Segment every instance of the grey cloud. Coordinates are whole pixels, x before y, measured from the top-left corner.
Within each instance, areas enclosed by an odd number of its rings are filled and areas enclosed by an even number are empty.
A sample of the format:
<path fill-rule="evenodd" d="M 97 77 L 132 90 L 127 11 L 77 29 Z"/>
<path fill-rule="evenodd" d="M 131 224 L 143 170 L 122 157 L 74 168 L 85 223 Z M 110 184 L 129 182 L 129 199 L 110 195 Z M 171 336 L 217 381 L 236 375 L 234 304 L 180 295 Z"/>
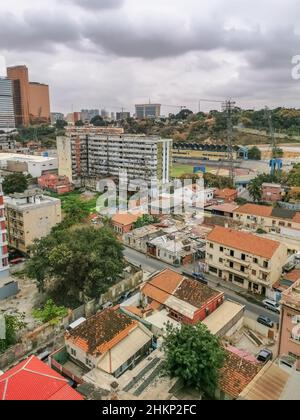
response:
<path fill-rule="evenodd" d="M 92 10 L 96 10 L 111 9 L 118 8 L 122 6 L 124 2 L 124 0 L 66 0 L 83 8 L 84 8 Z"/>

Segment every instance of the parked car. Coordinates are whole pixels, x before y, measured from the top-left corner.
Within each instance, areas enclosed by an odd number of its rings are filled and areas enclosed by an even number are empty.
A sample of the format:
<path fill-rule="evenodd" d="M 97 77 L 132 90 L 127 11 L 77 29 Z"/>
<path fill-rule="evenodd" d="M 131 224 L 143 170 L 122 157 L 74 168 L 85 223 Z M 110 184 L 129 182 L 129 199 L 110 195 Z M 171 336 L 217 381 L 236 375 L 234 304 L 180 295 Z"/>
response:
<path fill-rule="evenodd" d="M 270 300 L 267 299 L 263 301 L 263 304 L 265 308 L 274 312 L 280 314 L 280 306 L 277 302 Z"/>
<path fill-rule="evenodd" d="M 273 358 L 273 354 L 271 350 L 268 349 L 264 349 L 260 351 L 257 356 L 257 360 L 262 363 L 266 363 L 272 360 Z"/>
<path fill-rule="evenodd" d="M 108 302 L 102 305 L 102 310 L 105 310 L 113 307 L 114 306 L 112 302 Z"/>
<path fill-rule="evenodd" d="M 269 318 L 264 316 L 260 316 L 257 320 L 258 323 L 270 328 L 273 328 L 274 326 L 274 322 Z"/>
<path fill-rule="evenodd" d="M 122 294 L 119 299 L 118 302 L 118 304 L 125 302 L 127 300 L 132 296 L 132 292 L 127 292 L 123 294 Z"/>

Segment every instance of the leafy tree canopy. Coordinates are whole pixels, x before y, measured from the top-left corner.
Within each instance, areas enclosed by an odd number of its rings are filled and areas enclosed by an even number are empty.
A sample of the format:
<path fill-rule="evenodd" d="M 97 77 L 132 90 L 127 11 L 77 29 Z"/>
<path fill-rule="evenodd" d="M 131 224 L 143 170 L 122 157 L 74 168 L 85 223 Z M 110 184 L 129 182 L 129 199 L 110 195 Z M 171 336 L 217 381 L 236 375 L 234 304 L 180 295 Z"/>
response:
<path fill-rule="evenodd" d="M 197 326 L 183 325 L 180 330 L 170 325 L 167 328 L 167 333 L 164 344 L 166 359 L 166 371 L 173 377 L 177 377 L 184 381 L 184 385 L 196 387 L 200 392 L 209 396 L 213 397 L 217 388 L 219 379 L 219 370 L 223 367 L 226 360 L 226 354 L 225 350 L 216 336 L 212 335 L 204 324 L 200 323 Z"/>
<path fill-rule="evenodd" d="M 63 306 L 59 306 L 55 305 L 54 301 L 50 299 L 46 303 L 43 308 L 39 309 L 33 311 L 33 317 L 39 320 L 43 323 L 49 323 L 53 325 L 54 325 L 58 324 L 68 313 L 68 309 Z"/>
<path fill-rule="evenodd" d="M 143 215 L 138 219 L 136 223 L 134 223 L 134 228 L 141 228 L 145 226 L 147 226 L 151 224 L 159 223 L 160 221 L 159 217 L 150 215 Z"/>
<path fill-rule="evenodd" d="M 256 146 L 252 147 L 249 151 L 249 154 L 248 155 L 250 160 L 261 160 L 262 156 L 260 149 L 257 147 Z"/>
<path fill-rule="evenodd" d="M 26 322 L 24 321 L 25 317 L 25 315 L 20 313 L 15 313 L 17 314 L 8 315 L 4 315 L 5 325 L 5 339 L 0 339 L 0 353 L 4 352 L 6 350 L 11 346 L 17 343 L 17 333 L 21 330 L 27 326 Z"/>
<path fill-rule="evenodd" d="M 23 193 L 28 187 L 28 178 L 21 173 L 14 173 L 5 177 L 3 183 L 3 188 L 4 194 Z"/>

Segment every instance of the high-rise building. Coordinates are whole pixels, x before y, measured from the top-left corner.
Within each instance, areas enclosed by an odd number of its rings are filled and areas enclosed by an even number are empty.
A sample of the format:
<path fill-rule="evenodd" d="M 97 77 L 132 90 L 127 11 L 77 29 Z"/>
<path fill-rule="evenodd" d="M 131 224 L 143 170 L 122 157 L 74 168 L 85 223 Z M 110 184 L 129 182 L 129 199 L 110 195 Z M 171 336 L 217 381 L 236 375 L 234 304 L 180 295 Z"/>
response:
<path fill-rule="evenodd" d="M 122 120 L 126 120 L 126 119 L 130 118 L 131 115 L 130 112 L 117 112 L 116 115 L 116 120 L 118 121 Z"/>
<path fill-rule="evenodd" d="M 59 164 L 59 175 L 67 176 L 72 182 L 84 178 L 90 178 L 108 176 L 118 176 L 120 172 L 127 172 L 128 180 L 142 179 L 148 182 L 154 181 L 163 184 L 169 182 L 170 174 L 172 147 L 172 139 L 163 139 L 157 136 L 134 135 L 122 134 L 122 132 L 113 132 L 108 129 L 100 130 L 97 128 L 71 128 L 66 130 L 66 136 L 57 138 L 57 144 Z"/>
<path fill-rule="evenodd" d="M 63 113 L 53 112 L 51 114 L 51 122 L 53 125 L 56 124 L 57 121 L 62 120 L 60 121 L 64 120 L 64 115 Z"/>
<path fill-rule="evenodd" d="M 50 122 L 50 110 L 49 87 L 48 85 L 33 82 L 29 82 L 28 69 L 25 65 L 20 65 L 22 66 L 7 67 L 7 78 L 13 81 L 13 93 L 15 116 L 17 126 L 27 126 L 31 123 L 42 122 Z"/>
<path fill-rule="evenodd" d="M 136 114 L 136 118 L 139 119 L 158 118 L 160 117 L 161 113 L 161 105 L 159 104 L 142 104 L 138 105 L 135 105 Z"/>
<path fill-rule="evenodd" d="M 50 123 L 50 104 L 49 87 L 48 85 L 34 82 L 29 82 L 29 105 L 30 121 L 33 123 Z"/>
<path fill-rule="evenodd" d="M 28 68 L 22 64 L 21 66 L 7 67 L 7 75 L 9 79 L 13 81 L 13 90 L 14 106 L 16 122 L 16 126 L 28 126 L 30 122 L 29 103 L 29 85 Z"/>
<path fill-rule="evenodd" d="M 81 120 L 84 122 L 89 122 L 95 117 L 100 115 L 99 109 L 85 109 L 81 110 Z"/>
<path fill-rule="evenodd" d="M 4 199 L 2 189 L 2 184 L 0 184 L 0 280 L 8 276 L 9 274 L 8 250 L 7 234 L 6 225 L 5 212 Z M 0 286 L 1 288 L 1 284 L 0 282 Z"/>
<path fill-rule="evenodd" d="M 6 78 L 0 78 L 0 131 L 10 131 L 15 129 L 15 118 L 13 98 L 13 82 Z"/>
<path fill-rule="evenodd" d="M 112 121 L 115 121 L 116 120 L 116 116 L 114 112 L 111 112 L 111 117 L 110 117 Z"/>
<path fill-rule="evenodd" d="M 101 109 L 101 117 L 104 119 L 108 119 L 109 115 L 109 114 L 105 109 Z"/>

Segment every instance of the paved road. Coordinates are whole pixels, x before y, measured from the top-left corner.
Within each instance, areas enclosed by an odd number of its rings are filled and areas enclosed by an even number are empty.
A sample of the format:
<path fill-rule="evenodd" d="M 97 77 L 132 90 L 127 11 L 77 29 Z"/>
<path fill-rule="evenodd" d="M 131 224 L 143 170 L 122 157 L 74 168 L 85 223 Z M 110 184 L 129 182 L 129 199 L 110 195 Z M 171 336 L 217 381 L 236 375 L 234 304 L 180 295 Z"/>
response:
<path fill-rule="evenodd" d="M 178 268 L 145 255 L 130 248 L 126 247 L 124 251 L 124 255 L 127 259 L 135 264 L 140 265 L 146 272 L 153 273 L 162 270 L 166 268 L 170 268 L 178 272 L 185 272 L 191 274 L 193 273 L 193 269 L 190 267 L 182 267 Z M 246 307 L 246 315 L 251 318 L 255 319 L 261 315 L 266 316 L 273 320 L 274 322 L 279 323 L 279 317 L 278 315 L 255 304 L 249 302 L 244 298 L 235 293 L 235 292 L 221 286 L 217 285 L 218 279 L 213 277 L 214 276 L 209 276 L 209 285 L 212 287 L 217 287 L 221 291 L 225 293 L 226 298 L 241 304 Z"/>

